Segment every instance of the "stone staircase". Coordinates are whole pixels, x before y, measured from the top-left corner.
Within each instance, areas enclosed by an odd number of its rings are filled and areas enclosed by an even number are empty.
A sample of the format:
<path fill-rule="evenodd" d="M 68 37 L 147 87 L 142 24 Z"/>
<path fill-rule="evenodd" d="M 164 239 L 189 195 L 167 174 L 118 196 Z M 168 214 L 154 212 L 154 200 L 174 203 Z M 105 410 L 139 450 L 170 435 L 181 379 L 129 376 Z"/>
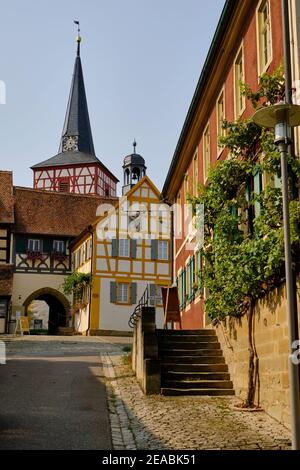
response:
<path fill-rule="evenodd" d="M 216 334 L 214 330 L 204 329 L 198 330 L 157 330 L 158 334 L 159 356 L 161 363 L 161 393 L 164 395 L 206 395 L 215 396 L 234 395 L 233 385 L 231 381 L 227 366 Z"/>

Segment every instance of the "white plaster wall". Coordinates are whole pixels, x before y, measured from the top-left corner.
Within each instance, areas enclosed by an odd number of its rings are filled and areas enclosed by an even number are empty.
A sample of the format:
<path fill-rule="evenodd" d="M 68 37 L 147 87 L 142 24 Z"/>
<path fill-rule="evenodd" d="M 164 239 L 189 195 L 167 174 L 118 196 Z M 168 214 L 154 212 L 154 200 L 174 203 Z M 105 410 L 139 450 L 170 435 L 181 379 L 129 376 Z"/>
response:
<path fill-rule="evenodd" d="M 88 305 L 85 309 L 81 309 L 78 313 L 75 314 L 74 320 L 74 324 L 76 331 L 81 332 L 86 332 L 86 331 L 88 328 L 88 321 L 89 307 Z"/>
<path fill-rule="evenodd" d="M 115 279 L 107 279 L 101 278 L 100 299 L 99 329 L 107 330 L 130 331 L 132 330 L 128 325 L 128 321 L 136 305 L 126 305 L 124 306 L 115 304 L 110 302 L 110 282 Z M 139 280 L 137 280 L 137 302 L 141 298 L 147 286 L 147 282 Z M 163 308 L 156 308 L 156 325 L 158 328 L 162 328 L 163 322 Z"/>
<path fill-rule="evenodd" d="M 107 263 L 106 259 L 102 258 L 98 258 L 96 262 L 96 269 L 100 271 L 107 271 Z"/>
<path fill-rule="evenodd" d="M 14 277 L 12 297 L 12 306 L 21 306 L 27 298 L 31 294 L 36 291 L 43 288 L 51 288 L 57 290 L 62 294 L 61 286 L 64 280 L 64 276 L 62 275 L 46 274 L 24 273 L 14 273 Z M 19 300 L 19 295 L 21 297 Z"/>

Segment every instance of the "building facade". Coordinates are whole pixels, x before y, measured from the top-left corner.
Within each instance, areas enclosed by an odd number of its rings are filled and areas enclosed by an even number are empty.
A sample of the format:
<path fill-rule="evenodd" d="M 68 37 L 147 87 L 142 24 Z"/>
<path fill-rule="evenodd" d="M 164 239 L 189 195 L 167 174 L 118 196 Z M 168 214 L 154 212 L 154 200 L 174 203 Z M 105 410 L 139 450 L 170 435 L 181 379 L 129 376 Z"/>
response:
<path fill-rule="evenodd" d="M 14 204 L 12 184 L 12 172 L 0 171 L 0 253 L 0 333 L 5 333 L 6 329 L 8 314 L 11 302 L 13 278 L 13 267 L 11 263 L 11 230 L 14 223 Z"/>
<path fill-rule="evenodd" d="M 177 281 L 179 294 L 183 328 L 202 328 L 209 320 L 205 317 L 204 304 L 205 292 L 198 289 L 197 280 L 202 268 L 201 253 L 198 249 L 195 237 L 195 221 L 186 222 L 189 210 L 185 207 L 188 195 L 196 196 L 199 183 L 206 184 L 210 167 L 215 165 L 218 160 L 227 159 L 228 150 L 218 145 L 218 139 L 224 132 L 222 125 L 224 120 L 231 121 L 248 118 L 253 114 L 252 104 L 241 94 L 240 82 L 246 82 L 253 90 L 257 89 L 259 76 L 265 72 L 272 73 L 283 61 L 281 0 L 251 0 L 235 1 L 227 0 L 225 5 L 180 136 L 163 189 L 162 195 L 169 203 L 178 205 L 174 215 L 175 230 L 173 278 Z M 264 183 L 262 175 L 258 174 L 253 184 L 257 189 L 262 188 Z"/>
<path fill-rule="evenodd" d="M 71 259 L 69 245 L 96 216 L 98 207 L 105 202 L 113 206 L 116 201 L 116 185 L 118 180 L 95 155 L 84 84 L 80 54 L 80 38 L 77 37 L 77 53 L 69 100 L 58 155 L 33 166 L 34 180 L 34 189 L 13 186 L 12 173 L 0 171 L 0 333 L 13 332 L 16 315 L 27 314 L 31 302 L 37 300 L 46 302 L 49 308 L 49 333 L 56 333 L 60 327 L 68 326 L 71 307 L 70 299 L 61 292 L 64 278 L 71 273 Z"/>
<path fill-rule="evenodd" d="M 83 234 L 71 244 L 72 257 L 74 269 L 79 272 L 92 273 L 92 283 L 91 292 L 85 295 L 85 303 L 78 308 L 75 313 L 74 325 L 77 330 L 82 331 L 89 329 L 90 334 L 94 334 L 107 331 L 131 331 L 128 323 L 129 319 L 146 288 L 149 292 L 150 304 L 156 307 L 157 326 L 162 327 L 163 317 L 161 286 L 168 286 L 171 282 L 171 255 L 170 214 L 169 207 L 161 203 L 160 193 L 148 177 L 144 176 L 121 198 L 115 207 L 103 206 L 100 210 L 99 216 Z"/>

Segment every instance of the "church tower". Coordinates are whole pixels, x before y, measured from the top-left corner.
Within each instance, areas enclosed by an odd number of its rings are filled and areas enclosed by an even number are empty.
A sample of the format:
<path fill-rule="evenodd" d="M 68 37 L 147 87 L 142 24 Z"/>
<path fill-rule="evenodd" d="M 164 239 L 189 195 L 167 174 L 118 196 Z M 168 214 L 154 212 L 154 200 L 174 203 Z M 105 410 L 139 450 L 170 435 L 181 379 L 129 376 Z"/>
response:
<path fill-rule="evenodd" d="M 69 99 L 58 154 L 53 157 L 31 167 L 34 173 L 33 180 L 34 189 L 104 196 L 110 197 L 116 195 L 116 187 L 118 180 L 100 160 L 96 157 L 90 123 L 80 54 L 80 46 L 81 40 L 79 27 L 78 26 L 77 47 L 77 51 Z"/>
<path fill-rule="evenodd" d="M 146 171 L 147 167 L 145 166 L 145 162 L 144 158 L 140 155 L 136 153 L 136 142 L 134 139 L 133 145 L 133 149 L 134 149 L 132 154 L 128 155 L 124 158 L 123 168 L 123 172 L 124 178 L 122 190 L 122 195 L 124 195 L 142 178 L 146 175 Z"/>

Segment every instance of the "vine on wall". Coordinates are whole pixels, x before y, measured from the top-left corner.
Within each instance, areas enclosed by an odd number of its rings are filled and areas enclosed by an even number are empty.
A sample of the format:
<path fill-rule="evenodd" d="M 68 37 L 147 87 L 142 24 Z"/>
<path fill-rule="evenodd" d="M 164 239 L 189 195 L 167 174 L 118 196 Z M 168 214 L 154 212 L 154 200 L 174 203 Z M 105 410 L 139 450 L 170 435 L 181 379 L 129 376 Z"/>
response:
<path fill-rule="evenodd" d="M 282 200 L 280 184 L 280 155 L 274 141 L 274 131 L 259 128 L 252 119 L 231 122 L 224 121 L 225 136 L 219 139 L 219 143 L 228 149 L 230 155 L 225 161 L 220 161 L 210 170 L 207 185 L 199 187 L 199 197 L 189 198 L 195 208 L 197 203 L 204 203 L 204 237 L 203 254 L 205 262 L 202 275 L 199 279 L 200 287 L 206 289 L 205 310 L 215 324 L 229 317 L 247 316 L 248 324 L 249 354 L 249 383 L 245 406 L 254 407 L 255 388 L 258 371 L 258 362 L 253 339 L 253 320 L 255 301 L 284 281 L 284 253 L 282 211 Z M 275 104 L 284 98 L 284 81 L 281 67 L 271 75 L 265 74 L 260 77 L 258 91 L 254 93 L 247 84 L 241 84 L 241 91 L 251 102 L 254 108 Z M 290 205 L 291 238 L 294 260 L 299 259 L 300 240 L 299 236 L 300 206 L 299 200 L 291 200 Z M 291 172 L 300 178 L 300 165 L 297 158 L 288 154 L 288 162 Z M 259 186 L 263 180 L 263 187 Z"/>

